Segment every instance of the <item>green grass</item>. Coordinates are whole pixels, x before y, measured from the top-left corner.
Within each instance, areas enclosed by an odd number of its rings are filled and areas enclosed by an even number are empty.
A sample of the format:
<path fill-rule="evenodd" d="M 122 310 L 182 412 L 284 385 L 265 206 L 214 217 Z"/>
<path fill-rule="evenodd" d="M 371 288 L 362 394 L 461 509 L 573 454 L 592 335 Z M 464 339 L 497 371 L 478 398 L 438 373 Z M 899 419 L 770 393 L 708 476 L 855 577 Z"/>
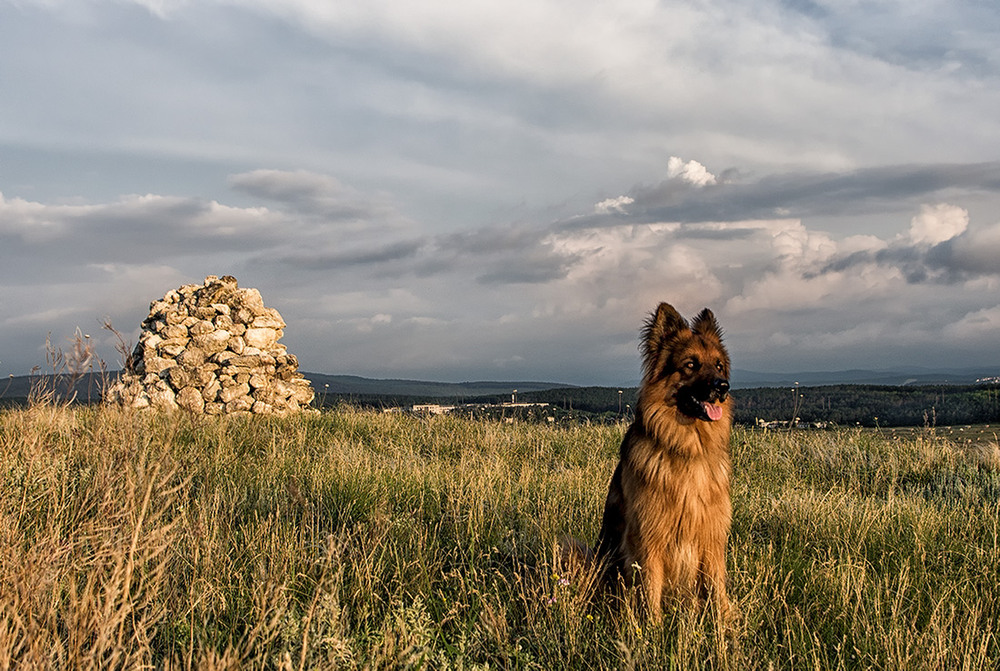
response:
<path fill-rule="evenodd" d="M 567 533 L 592 543 L 624 426 L 551 427 L 371 413 L 346 410 L 292 418 L 203 418 L 40 406 L 0 414 L 0 668 L 304 668 L 975 669 L 1000 667 L 1000 449 L 995 442 L 954 442 L 926 431 L 893 436 L 860 430 L 786 433 L 737 430 L 734 434 L 734 522 L 729 554 L 730 590 L 742 616 L 726 627 L 706 612 L 672 612 L 660 623 L 645 623 L 629 606 L 591 595 L 575 577 L 568 581 L 553 561 L 555 540 Z"/>

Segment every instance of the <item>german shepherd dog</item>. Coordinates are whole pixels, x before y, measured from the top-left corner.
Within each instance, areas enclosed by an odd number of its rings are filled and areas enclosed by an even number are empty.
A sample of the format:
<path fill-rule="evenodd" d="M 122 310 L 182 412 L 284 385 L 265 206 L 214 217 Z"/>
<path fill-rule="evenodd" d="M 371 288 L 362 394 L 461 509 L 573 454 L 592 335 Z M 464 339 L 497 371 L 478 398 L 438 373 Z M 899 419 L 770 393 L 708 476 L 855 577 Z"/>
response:
<path fill-rule="evenodd" d="M 620 460 L 610 482 L 596 554 L 608 583 L 624 578 L 625 584 L 639 584 L 649 617 L 660 617 L 665 603 L 713 601 L 720 615 L 730 613 L 726 589 L 725 553 L 731 522 L 729 438 L 732 418 L 732 402 L 729 396 L 730 359 L 722 342 L 722 333 L 711 310 L 704 309 L 690 324 L 670 305 L 662 302 L 647 321 L 642 333 L 643 375 L 635 417 L 620 446 Z"/>

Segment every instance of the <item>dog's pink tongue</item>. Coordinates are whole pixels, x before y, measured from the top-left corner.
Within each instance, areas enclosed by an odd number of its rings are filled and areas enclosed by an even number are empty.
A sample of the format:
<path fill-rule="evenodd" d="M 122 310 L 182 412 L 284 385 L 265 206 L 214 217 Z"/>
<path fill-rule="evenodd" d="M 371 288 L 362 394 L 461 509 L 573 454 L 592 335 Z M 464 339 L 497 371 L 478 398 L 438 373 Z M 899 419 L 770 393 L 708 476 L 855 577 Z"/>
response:
<path fill-rule="evenodd" d="M 703 402 L 702 405 L 709 419 L 715 421 L 721 419 L 723 413 L 721 405 L 718 405 L 707 402 Z"/>

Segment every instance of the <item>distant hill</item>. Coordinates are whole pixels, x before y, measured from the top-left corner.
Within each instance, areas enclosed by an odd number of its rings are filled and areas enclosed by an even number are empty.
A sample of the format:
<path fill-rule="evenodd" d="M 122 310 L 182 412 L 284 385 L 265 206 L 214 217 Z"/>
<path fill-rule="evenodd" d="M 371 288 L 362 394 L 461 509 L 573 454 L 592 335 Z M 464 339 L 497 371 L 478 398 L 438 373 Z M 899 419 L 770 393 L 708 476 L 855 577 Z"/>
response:
<path fill-rule="evenodd" d="M 774 373 L 734 369 L 731 381 L 734 389 L 831 386 L 844 385 L 918 386 L 927 385 L 970 385 L 1000 378 L 1000 365 L 969 369 L 937 369 L 910 367 L 887 370 L 804 371 L 788 373 Z M 403 379 L 376 379 L 350 375 L 331 375 L 319 373 L 304 373 L 318 394 L 338 396 L 445 398 L 458 399 L 492 396 L 509 396 L 516 389 L 519 394 L 559 389 L 582 389 L 578 386 L 557 382 L 535 381 L 475 381 L 454 383 Z M 0 401 L 26 398 L 33 384 L 37 384 L 44 376 L 11 376 L 6 380 L 0 379 Z M 77 386 L 78 396 L 97 395 L 101 387 L 101 375 L 86 375 Z M 637 379 L 633 384 L 606 388 L 615 390 L 636 387 Z M 117 378 L 117 370 L 107 374 L 110 379 Z"/>
<path fill-rule="evenodd" d="M 76 383 L 72 391 L 68 389 L 68 381 L 67 377 L 61 377 L 53 387 L 53 376 L 45 375 L 23 376 L 10 376 L 5 380 L 0 378 L 0 405 L 26 402 L 33 389 L 41 391 L 54 392 L 61 399 L 71 397 L 75 391 L 77 401 L 84 402 L 95 402 L 100 400 L 105 379 L 103 375 L 96 373 L 89 373 L 82 376 Z M 117 372 L 109 372 L 106 377 L 111 381 L 117 380 Z"/>
<path fill-rule="evenodd" d="M 305 377 L 311 381 L 317 394 L 326 393 L 340 395 L 356 394 L 368 396 L 372 395 L 455 398 L 500 395 L 511 395 L 515 389 L 520 393 L 572 387 L 572 385 L 550 382 L 526 381 L 480 381 L 453 383 L 396 379 L 373 379 L 356 376 L 342 375 L 329 375 L 314 373 L 304 373 Z"/>
<path fill-rule="evenodd" d="M 311 381 L 317 396 L 398 399 L 468 399 L 491 396 L 510 398 L 515 389 L 518 394 L 573 387 L 563 383 L 531 381 L 477 381 L 453 383 L 396 379 L 374 379 L 345 375 L 330 375 L 315 373 L 304 373 L 305 377 Z M 21 402 L 27 399 L 33 387 L 42 384 L 51 386 L 50 376 L 13 376 L 5 380 L 0 379 L 0 402 Z M 83 401 L 100 399 L 103 379 L 99 374 L 87 374 L 76 385 L 77 398 Z M 57 388 L 61 397 L 66 394 L 65 383 Z M 118 371 L 108 373 L 107 377 L 112 381 L 117 378 Z"/>
<path fill-rule="evenodd" d="M 905 386 L 914 385 L 966 385 L 979 383 L 988 378 L 996 379 L 1000 374 L 1000 364 L 993 366 L 985 366 L 978 368 L 935 369 L 916 367 L 904 367 L 886 370 L 873 370 L 855 369 L 839 371 L 823 371 L 783 373 L 770 373 L 734 369 L 731 381 L 734 388 L 787 387 L 796 386 L 859 385 Z"/>
<path fill-rule="evenodd" d="M 1000 421 L 1000 380 L 984 371 L 946 371 L 909 369 L 898 371 L 844 371 L 832 373 L 803 373 L 785 376 L 737 371 L 733 381 L 737 423 L 750 424 L 760 420 L 788 420 L 795 416 L 806 422 L 829 422 L 842 425 L 905 426 L 909 425 L 990 423 Z M 582 387 L 559 383 L 532 381 L 482 381 L 453 383 L 392 379 L 373 379 L 354 376 L 305 373 L 316 391 L 316 404 L 330 406 L 343 402 L 364 407 L 405 407 L 419 403 L 507 403 L 516 389 L 518 402 L 546 403 L 563 412 L 615 418 L 629 415 L 636 405 L 637 388 L 633 386 L 611 387 Z M 23 376 L 0 380 L 0 405 L 24 403 L 34 386 L 53 387 L 48 376 Z M 98 402 L 104 378 L 96 374 L 83 377 L 75 387 L 77 402 Z M 63 384 L 57 387 L 58 401 L 71 396 Z M 864 379 L 875 379 L 876 383 L 863 383 Z M 113 372 L 107 375 L 112 380 L 118 375 Z"/>

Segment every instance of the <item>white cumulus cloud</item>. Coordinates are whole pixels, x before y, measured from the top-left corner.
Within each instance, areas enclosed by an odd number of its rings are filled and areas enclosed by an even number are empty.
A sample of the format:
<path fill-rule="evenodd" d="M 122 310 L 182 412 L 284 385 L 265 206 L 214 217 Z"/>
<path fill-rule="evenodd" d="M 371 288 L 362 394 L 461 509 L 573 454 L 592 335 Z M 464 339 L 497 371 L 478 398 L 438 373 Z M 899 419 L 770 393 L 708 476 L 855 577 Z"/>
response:
<path fill-rule="evenodd" d="M 615 213 L 622 214 L 626 213 L 626 206 L 634 203 L 634 199 L 628 196 L 618 196 L 620 197 L 606 199 L 595 204 L 595 214 L 610 214 Z"/>
<path fill-rule="evenodd" d="M 717 183 L 716 176 L 709 172 L 705 166 L 694 160 L 690 160 L 686 162 L 681 158 L 675 156 L 671 156 L 668 161 L 667 170 L 667 174 L 670 179 L 678 178 L 686 182 L 696 186 L 702 186 L 713 185 Z"/>
<path fill-rule="evenodd" d="M 912 218 L 908 236 L 914 243 L 934 245 L 951 239 L 965 232 L 969 222 L 969 212 L 963 208 L 945 203 L 921 205 L 920 213 Z"/>

